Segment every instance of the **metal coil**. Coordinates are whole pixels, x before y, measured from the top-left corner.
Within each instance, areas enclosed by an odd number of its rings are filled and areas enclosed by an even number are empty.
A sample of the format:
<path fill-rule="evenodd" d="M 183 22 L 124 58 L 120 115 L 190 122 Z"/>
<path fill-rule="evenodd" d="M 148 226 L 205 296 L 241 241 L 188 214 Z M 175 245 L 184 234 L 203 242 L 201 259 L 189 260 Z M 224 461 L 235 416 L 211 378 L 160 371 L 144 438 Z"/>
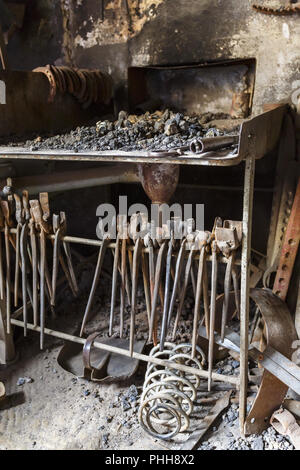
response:
<path fill-rule="evenodd" d="M 196 398 L 198 385 L 199 387 L 200 379 L 196 374 L 189 374 L 176 370 L 172 368 L 172 362 L 175 362 L 199 369 L 202 369 L 205 362 L 205 357 L 203 352 L 197 345 L 196 349 L 197 353 L 195 358 L 191 357 L 192 345 L 185 343 L 177 345 L 165 342 L 163 351 L 160 351 L 160 346 L 159 344 L 152 349 L 149 355 L 153 357 L 170 361 L 170 367 L 164 368 L 152 363 L 149 363 L 146 371 L 138 417 L 140 424 L 145 431 L 156 438 L 167 440 L 170 439 L 180 432 L 187 430 L 190 424 L 190 416 L 193 410 L 193 404 Z"/>

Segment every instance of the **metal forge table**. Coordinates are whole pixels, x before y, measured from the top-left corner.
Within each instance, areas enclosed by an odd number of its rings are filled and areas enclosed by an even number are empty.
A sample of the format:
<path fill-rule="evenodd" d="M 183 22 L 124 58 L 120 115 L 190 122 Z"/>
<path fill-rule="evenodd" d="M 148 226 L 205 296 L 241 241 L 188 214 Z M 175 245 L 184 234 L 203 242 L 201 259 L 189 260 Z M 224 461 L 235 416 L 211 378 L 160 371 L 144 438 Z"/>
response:
<path fill-rule="evenodd" d="M 254 186 L 255 160 L 261 158 L 275 147 L 280 135 L 282 121 L 287 108 L 283 105 L 242 122 L 237 153 L 229 153 L 223 150 L 196 155 L 188 151 L 181 154 L 175 151 L 159 153 L 155 152 L 135 152 L 113 151 L 75 153 L 68 151 L 45 151 L 33 152 L 16 147 L 0 148 L 0 156 L 2 160 L 8 159 L 49 160 L 103 162 L 134 163 L 157 163 L 185 165 L 226 166 L 233 166 L 245 162 L 244 177 L 243 204 L 243 229 L 241 265 L 240 348 L 240 378 L 213 373 L 212 377 L 214 380 L 227 382 L 237 385 L 240 389 L 239 408 L 240 430 L 243 435 L 247 408 L 248 368 L 249 297 L 250 260 L 251 248 L 252 214 Z M 85 339 L 45 328 L 45 334 L 75 342 L 84 345 Z M 148 362 L 152 362 L 162 366 L 167 366 L 171 364 L 166 361 L 134 352 L 132 357 Z M 103 344 L 95 341 L 94 347 L 130 357 L 129 351 Z M 203 370 L 196 370 L 187 366 L 172 363 L 172 367 L 179 370 L 196 373 L 201 377 L 208 378 L 208 372 Z M 63 239 L 70 243 L 84 243 L 96 246 L 102 245 L 100 240 L 89 240 L 68 236 Z M 23 327 L 24 323 L 15 317 L 10 319 L 12 325 Z M 40 327 L 27 323 L 27 328 L 36 331 L 40 331 Z M 226 262 L 226 259 L 222 258 L 221 262 Z M 112 242 L 111 247 L 115 246 Z"/>

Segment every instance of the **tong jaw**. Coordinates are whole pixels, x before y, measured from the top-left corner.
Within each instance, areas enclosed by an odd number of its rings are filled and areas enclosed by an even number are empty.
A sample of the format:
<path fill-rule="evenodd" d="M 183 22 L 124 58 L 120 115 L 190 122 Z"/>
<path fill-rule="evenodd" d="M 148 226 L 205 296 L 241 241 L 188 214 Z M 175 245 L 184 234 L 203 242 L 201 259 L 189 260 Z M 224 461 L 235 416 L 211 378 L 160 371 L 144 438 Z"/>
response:
<path fill-rule="evenodd" d="M 241 243 L 242 233 L 242 222 L 229 223 L 233 221 L 225 221 L 223 227 L 216 227 L 215 232 L 215 238 L 217 243 L 218 249 L 222 252 L 224 256 L 229 257 L 231 252 L 237 250 Z"/>

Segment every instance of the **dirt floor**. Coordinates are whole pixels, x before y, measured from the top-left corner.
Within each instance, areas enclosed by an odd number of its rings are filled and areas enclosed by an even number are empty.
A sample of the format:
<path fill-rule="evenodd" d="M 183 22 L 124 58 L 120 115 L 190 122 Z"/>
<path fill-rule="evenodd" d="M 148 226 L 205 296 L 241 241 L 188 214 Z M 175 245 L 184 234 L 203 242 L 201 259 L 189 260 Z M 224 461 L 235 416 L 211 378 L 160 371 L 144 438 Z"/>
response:
<path fill-rule="evenodd" d="M 20 328 L 16 328 L 16 347 L 18 354 L 18 360 L 8 366 L 0 366 L 0 378 L 6 385 L 7 398 L 0 403 L 0 449 L 71 449 L 123 449 L 132 450 L 136 449 L 151 450 L 170 448 L 180 449 L 180 440 L 169 442 L 155 440 L 143 431 L 138 422 L 139 399 L 142 389 L 145 371 L 145 364 L 140 364 L 135 374 L 130 379 L 117 383 L 94 383 L 78 377 L 61 367 L 57 360 L 64 341 L 46 335 L 45 350 L 39 351 L 39 334 L 31 331 L 25 339 Z M 239 437 L 238 418 L 238 408 L 233 389 L 231 403 L 213 424 L 201 441 L 198 448 L 207 450 L 216 449 L 293 449 L 291 443 L 270 428 L 261 436 L 253 436 L 245 440 Z M 58 298 L 55 318 L 48 317 L 46 326 L 66 332 L 77 334 L 81 322 L 93 271 L 86 261 L 81 266 L 78 262 L 80 297 L 74 300 L 66 286 L 62 285 Z M 221 384 L 209 394 L 206 389 L 206 381 L 201 381 L 191 426 L 196 430 L 201 424 L 201 419 L 209 414 L 216 399 L 228 394 L 228 384 Z M 88 325 L 87 333 L 97 330 L 103 332 L 103 339 L 107 338 L 107 328 L 109 312 L 109 275 L 106 282 L 100 283 L 94 306 L 95 315 Z M 141 294 L 139 298 L 137 315 L 138 331 L 137 338 L 141 340 L 147 337 L 145 310 Z M 216 365 L 216 371 L 235 375 L 239 374 L 239 362 L 228 356 Z M 187 300 L 186 305 L 187 312 L 183 315 L 184 326 L 179 324 L 179 332 L 182 331 L 179 341 L 183 342 L 189 334 L 189 315 L 192 311 Z M 116 336 L 119 327 L 116 323 Z"/>

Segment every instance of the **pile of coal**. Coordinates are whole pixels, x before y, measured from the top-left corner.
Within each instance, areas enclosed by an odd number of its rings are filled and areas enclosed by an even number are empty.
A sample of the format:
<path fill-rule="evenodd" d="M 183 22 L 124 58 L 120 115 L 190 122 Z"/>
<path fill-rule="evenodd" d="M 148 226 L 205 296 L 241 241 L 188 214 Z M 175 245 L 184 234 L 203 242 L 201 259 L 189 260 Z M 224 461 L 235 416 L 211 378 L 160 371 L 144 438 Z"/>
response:
<path fill-rule="evenodd" d="M 207 116 L 188 116 L 178 112 L 173 112 L 168 109 L 164 111 L 148 112 L 142 115 L 129 114 L 124 111 L 120 111 L 116 121 L 111 121 L 107 120 L 99 121 L 95 125 L 86 127 L 78 127 L 70 132 L 65 134 L 51 136 L 46 138 L 39 136 L 36 139 L 17 144 L 30 149 L 31 151 L 48 150 L 52 149 L 69 150 L 77 152 L 90 151 L 120 150 L 125 151 L 148 151 L 167 150 L 188 145 L 196 137 L 213 137 L 225 134 L 224 132 L 207 126 Z"/>

